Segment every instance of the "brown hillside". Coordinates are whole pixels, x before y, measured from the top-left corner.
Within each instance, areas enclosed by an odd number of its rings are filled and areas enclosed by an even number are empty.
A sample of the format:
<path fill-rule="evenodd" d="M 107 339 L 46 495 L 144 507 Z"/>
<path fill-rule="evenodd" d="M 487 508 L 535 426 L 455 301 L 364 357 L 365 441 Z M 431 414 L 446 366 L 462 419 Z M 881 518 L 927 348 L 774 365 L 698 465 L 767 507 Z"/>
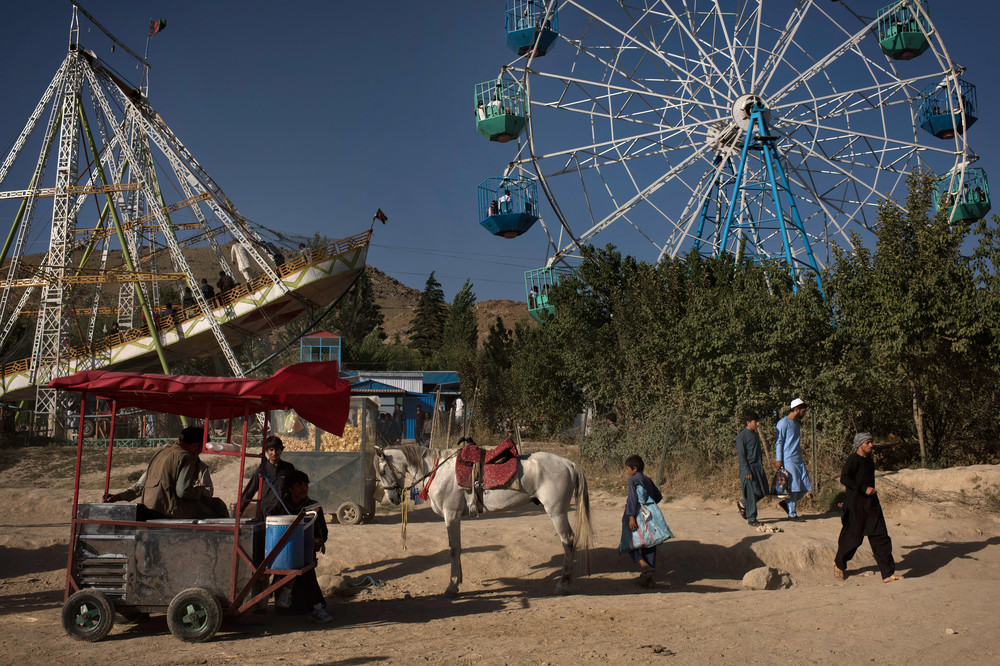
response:
<path fill-rule="evenodd" d="M 385 330 L 390 341 L 398 334 L 402 341 L 406 342 L 408 338 L 406 333 L 411 325 L 414 311 L 420 298 L 420 290 L 408 287 L 375 267 L 369 265 L 366 269 L 371 280 L 376 300 L 383 312 L 385 319 Z M 527 320 L 534 325 L 534 321 L 529 317 L 526 303 L 509 300 L 489 300 L 478 302 L 476 307 L 478 317 L 479 339 L 480 344 L 486 339 L 490 326 L 500 317 L 505 327 L 512 329 L 520 320 Z"/>

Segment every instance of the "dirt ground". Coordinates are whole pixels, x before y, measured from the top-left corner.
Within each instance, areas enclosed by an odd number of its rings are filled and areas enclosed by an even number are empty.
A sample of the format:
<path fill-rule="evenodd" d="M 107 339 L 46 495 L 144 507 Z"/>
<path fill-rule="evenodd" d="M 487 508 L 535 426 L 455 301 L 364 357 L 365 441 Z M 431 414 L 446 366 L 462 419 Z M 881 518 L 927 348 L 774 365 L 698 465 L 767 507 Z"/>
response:
<path fill-rule="evenodd" d="M 0 473 L 0 614 L 7 629 L 0 635 L 0 663 L 262 664 L 278 661 L 299 664 L 415 663 L 500 664 L 649 663 L 668 658 L 675 663 L 860 663 L 999 662 L 997 600 L 1000 596 L 1000 516 L 995 512 L 1000 469 L 988 466 L 933 472 L 901 472 L 880 478 L 879 484 L 893 500 L 886 512 L 901 581 L 882 584 L 864 544 L 845 583 L 832 579 L 832 562 L 840 524 L 838 514 L 810 515 L 797 524 L 779 519 L 780 510 L 769 499 L 763 503 L 762 520 L 784 530 L 770 535 L 749 529 L 730 501 L 686 497 L 661 505 L 676 538 L 658 548 L 657 586 L 650 591 L 635 587 L 632 561 L 616 554 L 624 491 L 593 490 L 591 500 L 595 539 L 572 596 L 552 596 L 562 552 L 549 519 L 536 507 L 471 519 L 463 523 L 465 584 L 458 598 L 441 597 L 448 578 L 448 548 L 443 523 L 425 506 L 409 511 L 405 551 L 401 550 L 401 514 L 380 515 L 374 524 L 354 526 L 331 524 L 328 554 L 321 556 L 318 572 L 330 591 L 328 606 L 336 621 L 326 625 L 272 613 L 227 621 L 212 642 L 193 646 L 171 637 L 162 614 L 136 625 L 119 618 L 108 638 L 95 644 L 68 639 L 60 624 L 73 482 L 61 477 L 33 483 L 23 464 Z M 761 566 L 774 567 L 790 575 L 791 588 L 772 591 L 747 590 L 741 585 L 745 572 Z M 346 596 L 331 589 L 342 579 L 353 584 L 367 576 L 385 583 L 383 587 L 359 587 Z M 216 487 L 235 486 L 235 465 L 216 471 Z M 91 473 L 83 500 L 95 500 L 102 480 Z"/>

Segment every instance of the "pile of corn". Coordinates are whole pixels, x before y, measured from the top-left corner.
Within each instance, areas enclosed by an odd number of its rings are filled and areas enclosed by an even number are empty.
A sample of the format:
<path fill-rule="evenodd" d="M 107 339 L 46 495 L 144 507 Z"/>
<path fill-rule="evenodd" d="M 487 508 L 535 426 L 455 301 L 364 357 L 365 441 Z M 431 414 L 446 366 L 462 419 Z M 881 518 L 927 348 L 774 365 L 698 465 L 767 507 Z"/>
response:
<path fill-rule="evenodd" d="M 346 424 L 342 438 L 321 430 L 320 443 L 320 451 L 359 451 L 361 432 L 360 428 Z M 315 430 L 314 426 L 309 426 L 307 436 L 301 439 L 286 437 L 281 437 L 286 450 L 293 451 L 315 451 Z"/>
<path fill-rule="evenodd" d="M 361 447 L 361 429 L 357 427 L 347 424 L 344 428 L 343 436 L 339 437 L 327 432 L 322 433 L 320 441 L 320 447 L 322 451 L 359 451 Z"/>

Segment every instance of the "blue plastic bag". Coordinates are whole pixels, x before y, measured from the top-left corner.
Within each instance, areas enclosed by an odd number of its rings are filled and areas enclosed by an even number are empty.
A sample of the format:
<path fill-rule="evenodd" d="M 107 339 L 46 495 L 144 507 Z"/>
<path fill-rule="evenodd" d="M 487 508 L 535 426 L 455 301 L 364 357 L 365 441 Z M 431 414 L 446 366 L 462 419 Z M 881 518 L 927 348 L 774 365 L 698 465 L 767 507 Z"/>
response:
<path fill-rule="evenodd" d="M 619 553 L 623 553 L 642 548 L 650 548 L 660 544 L 674 536 L 666 523 L 660 508 L 648 495 L 641 485 L 636 488 L 639 510 L 636 516 L 638 527 L 635 531 L 624 529 L 620 545 L 618 549 Z"/>

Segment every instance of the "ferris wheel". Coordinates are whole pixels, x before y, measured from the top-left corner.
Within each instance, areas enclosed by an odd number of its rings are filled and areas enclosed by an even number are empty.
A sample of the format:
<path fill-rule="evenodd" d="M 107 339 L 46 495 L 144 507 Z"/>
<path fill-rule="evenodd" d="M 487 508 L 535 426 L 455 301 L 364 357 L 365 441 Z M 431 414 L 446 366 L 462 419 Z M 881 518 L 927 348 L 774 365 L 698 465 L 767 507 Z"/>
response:
<path fill-rule="evenodd" d="M 831 258 L 831 246 L 871 241 L 879 202 L 888 197 L 903 198 L 908 175 L 927 169 L 940 176 L 936 204 L 952 206 L 953 221 L 980 219 L 990 208 L 985 173 L 970 166 L 978 159 L 967 144 L 967 132 L 978 116 L 975 87 L 961 77 L 965 70 L 952 60 L 924 0 L 900 0 L 867 17 L 844 2 L 736 0 L 643 1 L 507 0 L 507 43 L 520 55 L 501 70 L 494 92 L 507 116 L 524 104 L 524 132 L 518 132 L 516 153 L 492 194 L 511 183 L 530 210 L 532 188 L 537 187 L 551 206 L 552 218 L 536 217 L 548 240 L 547 267 L 565 263 L 585 244 L 612 243 L 641 258 L 660 260 L 695 250 L 706 256 L 728 251 L 752 258 L 782 260 L 796 281 L 818 277 Z M 516 138 L 502 131 L 490 139 L 501 141 Z M 500 234 L 509 237 L 523 232 L 520 227 Z"/>

